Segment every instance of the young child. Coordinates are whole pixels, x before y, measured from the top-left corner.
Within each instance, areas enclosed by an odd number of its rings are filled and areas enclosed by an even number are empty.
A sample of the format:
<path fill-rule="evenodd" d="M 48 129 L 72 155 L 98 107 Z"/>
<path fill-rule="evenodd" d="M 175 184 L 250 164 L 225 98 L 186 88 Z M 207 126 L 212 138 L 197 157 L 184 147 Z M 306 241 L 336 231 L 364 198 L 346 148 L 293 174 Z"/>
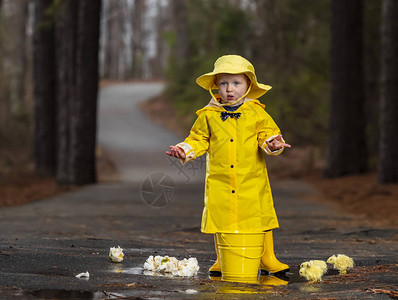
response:
<path fill-rule="evenodd" d="M 201 226 L 201 232 L 214 234 L 218 232 L 231 233 L 258 233 L 265 232 L 264 253 L 261 259 L 260 268 L 265 275 L 289 271 L 289 266 L 278 261 L 274 253 L 272 229 L 279 227 L 274 207 L 263 151 L 271 155 L 279 155 L 285 147 L 290 148 L 285 142 L 278 127 L 269 115 L 265 112 L 264 107 L 257 99 L 266 93 L 272 87 L 257 82 L 254 67 L 250 62 L 238 55 L 226 55 L 221 57 L 215 62 L 213 72 L 202 75 L 197 80 L 197 84 L 210 92 L 212 98 L 208 105 L 196 112 L 198 117 L 185 141 L 174 146 L 170 146 L 170 151 L 166 152 L 169 156 L 179 158 L 183 164 L 207 153 L 207 160 L 204 207 Z M 215 238 L 217 260 L 209 270 L 211 276 L 221 276 L 221 270 L 217 242 Z M 212 94 L 216 88 L 220 94 Z"/>

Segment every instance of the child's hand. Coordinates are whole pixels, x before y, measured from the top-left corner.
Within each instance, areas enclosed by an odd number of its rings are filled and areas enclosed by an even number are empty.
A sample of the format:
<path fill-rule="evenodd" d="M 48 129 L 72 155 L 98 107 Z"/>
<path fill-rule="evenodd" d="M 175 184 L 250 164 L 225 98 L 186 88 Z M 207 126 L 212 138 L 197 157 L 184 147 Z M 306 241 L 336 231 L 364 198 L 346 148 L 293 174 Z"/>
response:
<path fill-rule="evenodd" d="M 282 138 L 282 135 L 278 135 L 278 136 L 271 140 L 266 142 L 268 146 L 268 148 L 272 151 L 278 150 L 285 147 L 287 148 L 291 148 L 291 145 L 284 142 Z"/>
<path fill-rule="evenodd" d="M 183 159 L 185 160 L 186 156 L 184 150 L 182 148 L 175 146 L 170 146 L 171 151 L 166 151 L 166 154 L 170 156 L 178 158 Z"/>

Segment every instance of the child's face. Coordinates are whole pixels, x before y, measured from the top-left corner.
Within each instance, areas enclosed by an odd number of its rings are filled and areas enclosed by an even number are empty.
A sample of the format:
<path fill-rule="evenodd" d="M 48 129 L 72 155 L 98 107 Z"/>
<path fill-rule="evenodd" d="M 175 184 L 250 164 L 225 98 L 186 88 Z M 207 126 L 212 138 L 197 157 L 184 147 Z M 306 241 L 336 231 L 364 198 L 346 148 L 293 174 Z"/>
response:
<path fill-rule="evenodd" d="M 218 74 L 216 83 L 223 103 L 232 103 L 239 99 L 245 94 L 247 90 L 249 85 L 249 81 L 247 77 L 243 74 Z"/>

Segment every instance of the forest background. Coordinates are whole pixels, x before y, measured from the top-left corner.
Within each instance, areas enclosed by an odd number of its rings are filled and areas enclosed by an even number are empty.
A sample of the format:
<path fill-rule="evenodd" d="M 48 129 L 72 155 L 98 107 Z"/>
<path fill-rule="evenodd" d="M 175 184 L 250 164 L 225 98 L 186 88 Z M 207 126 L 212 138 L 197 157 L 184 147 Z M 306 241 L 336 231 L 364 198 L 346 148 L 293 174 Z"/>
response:
<path fill-rule="evenodd" d="M 147 103 L 143 108 L 158 122 L 162 122 L 182 135 L 188 131 L 195 118 L 194 112 L 209 102 L 209 94 L 194 83 L 199 75 L 212 70 L 215 59 L 224 54 L 239 54 L 250 60 L 256 68 L 256 73 L 260 82 L 273 86 L 271 92 L 261 99 L 283 132 L 284 136 L 297 150 L 285 159 L 282 170 L 290 169 L 290 172 L 281 172 L 276 176 L 306 177 L 317 183 L 331 198 L 351 206 L 351 210 L 359 209 L 365 198 L 377 202 L 387 198 L 392 202 L 398 197 L 396 185 L 379 185 L 375 174 L 379 169 L 381 96 L 382 48 L 383 0 L 353 0 L 351 6 L 336 0 L 101 0 L 101 5 L 98 60 L 99 76 L 103 85 L 115 82 L 145 80 L 166 80 L 167 88 L 163 95 Z M 38 177 L 35 149 L 35 114 L 34 37 L 39 28 L 37 7 L 47 3 L 44 13 L 49 21 L 55 23 L 61 6 L 77 2 L 73 0 L 0 0 L 0 164 L 1 186 L 17 186 L 8 190 L 4 199 L 15 197 L 16 190 L 21 190 L 21 186 L 29 187 L 21 198 L 28 199 L 38 198 L 74 184 L 59 180 L 56 176 Z M 335 49 L 331 47 L 333 34 L 341 23 L 332 12 L 339 9 L 338 2 L 343 4 L 353 25 L 349 29 L 359 38 L 354 55 L 360 57 L 362 94 L 360 94 L 358 108 L 364 123 L 364 147 L 368 150 L 363 159 L 366 163 L 357 169 L 330 171 L 330 166 L 338 165 L 330 157 L 333 132 L 331 113 L 333 105 L 333 64 L 337 65 Z M 345 149 L 356 148 L 358 144 L 346 140 Z M 338 178 L 350 174 L 366 174 L 360 176 Z M 322 174 L 336 179 L 320 180 Z M 98 166 L 103 166 L 102 157 L 97 157 Z M 368 210 L 373 212 L 376 206 L 369 204 Z M 171 113 L 176 118 L 161 118 Z M 344 114 L 344 105 L 338 108 Z"/>

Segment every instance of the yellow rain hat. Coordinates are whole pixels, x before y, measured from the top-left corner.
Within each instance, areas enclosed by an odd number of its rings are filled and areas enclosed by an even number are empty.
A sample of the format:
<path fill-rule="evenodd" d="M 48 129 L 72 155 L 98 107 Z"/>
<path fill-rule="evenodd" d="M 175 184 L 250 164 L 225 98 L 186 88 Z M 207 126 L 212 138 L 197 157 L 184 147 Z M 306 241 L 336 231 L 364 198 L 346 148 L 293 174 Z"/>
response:
<path fill-rule="evenodd" d="M 224 55 L 217 59 L 214 65 L 214 70 L 199 77 L 198 77 L 196 81 L 198 85 L 207 90 L 213 95 L 211 91 L 218 88 L 216 84 L 216 75 L 221 73 L 236 74 L 244 74 L 250 79 L 251 83 L 251 88 L 245 96 L 248 98 L 255 99 L 259 98 L 272 88 L 271 86 L 263 84 L 257 82 L 254 66 L 250 62 L 244 58 L 238 55 Z"/>

